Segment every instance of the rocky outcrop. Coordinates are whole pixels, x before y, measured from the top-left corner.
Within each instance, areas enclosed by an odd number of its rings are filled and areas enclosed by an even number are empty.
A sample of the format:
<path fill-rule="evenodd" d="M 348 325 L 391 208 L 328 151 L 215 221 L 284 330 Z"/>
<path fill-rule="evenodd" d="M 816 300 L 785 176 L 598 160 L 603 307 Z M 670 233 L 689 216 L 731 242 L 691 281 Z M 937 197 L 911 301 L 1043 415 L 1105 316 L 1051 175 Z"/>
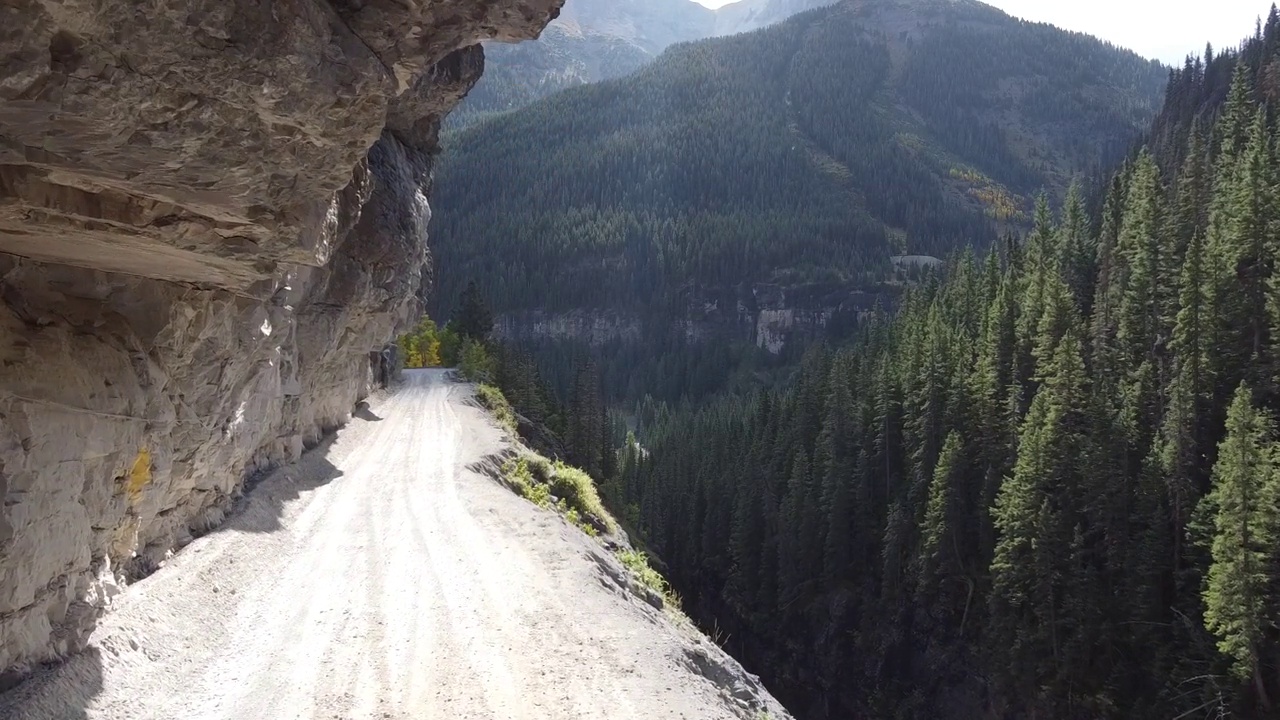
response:
<path fill-rule="evenodd" d="M 174 549 L 218 524 L 250 475 L 293 459 L 342 421 L 389 371 L 381 348 L 422 305 L 432 156 L 441 119 L 465 94 L 484 69 L 479 40 L 533 38 L 557 13 L 560 0 L 168 0 L 142 5 L 122 0 L 18 0 L 0 5 L 0 498 L 0 671 L 18 672 L 77 649 L 120 584 L 156 569 Z"/>
<path fill-rule="evenodd" d="M 520 342 L 547 340 L 572 340 L 596 347 L 615 341 L 641 342 L 642 330 L 640 319 L 634 315 L 616 311 L 601 311 L 575 310 L 563 313 L 550 313 L 540 309 L 523 312 L 499 315 L 496 319 L 494 331 L 495 336 L 505 341 Z"/>
<path fill-rule="evenodd" d="M 847 331 L 847 325 L 874 312 L 877 305 L 893 306 L 899 287 L 891 284 L 866 286 L 840 283 L 787 286 L 770 283 L 753 283 L 730 288 L 687 288 L 682 297 L 682 309 L 668 317 L 656 319 L 651 311 L 645 314 L 614 309 L 571 310 L 558 313 L 537 309 L 501 314 L 496 318 L 495 335 L 504 340 L 520 343 L 566 341 L 598 348 L 612 344 L 635 344 L 681 337 L 688 343 L 749 343 L 776 356 L 795 340 L 810 340 L 832 331 L 838 334 Z"/>

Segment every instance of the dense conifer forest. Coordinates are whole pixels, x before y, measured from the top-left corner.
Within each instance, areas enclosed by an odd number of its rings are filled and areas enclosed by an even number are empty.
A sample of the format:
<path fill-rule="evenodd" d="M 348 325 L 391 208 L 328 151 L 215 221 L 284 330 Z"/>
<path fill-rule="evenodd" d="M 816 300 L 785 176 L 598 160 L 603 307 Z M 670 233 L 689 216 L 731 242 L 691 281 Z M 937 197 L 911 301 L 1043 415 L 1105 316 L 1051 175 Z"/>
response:
<path fill-rule="evenodd" d="M 645 65 L 672 43 L 710 37 L 715 31 L 716 13 L 691 0 L 567 0 L 558 18 L 547 27 L 536 41 L 509 43 L 492 42 L 485 45 L 485 73 L 462 104 L 448 116 L 447 126 L 458 130 L 491 116 L 516 110 L 569 87 L 626 75 Z"/>
<path fill-rule="evenodd" d="M 485 48 L 485 73 L 463 103 L 447 117 L 446 128 L 461 129 L 490 117 L 515 110 L 562 90 L 602 79 L 627 75 L 653 58 L 643 49 L 618 37 L 600 33 L 576 33 L 558 25 L 552 25 L 545 30 L 538 41 L 515 44 L 492 43 Z"/>
<path fill-rule="evenodd" d="M 448 115 L 446 128 L 460 129 L 496 115 L 517 110 L 563 89 L 627 75 L 645 65 L 674 43 L 739 33 L 773 24 L 804 10 L 832 4 L 835 0 L 737 0 L 714 11 L 693 0 L 567 0 L 561 9 L 559 18 L 548 26 L 537 40 L 515 43 L 490 42 L 485 44 L 485 73 L 461 105 Z"/>
<path fill-rule="evenodd" d="M 754 33 L 675 45 L 650 65 L 626 78 L 571 89 L 448 137 L 438 170 L 432 231 L 439 263 L 452 271 L 439 277 L 437 314 L 445 317 L 466 280 L 481 279 L 498 314 L 537 307 L 553 312 L 585 308 L 654 306 L 691 285 L 725 287 L 763 281 L 792 285 L 817 282 L 859 284 L 884 280 L 895 251 L 942 255 L 966 243 L 985 244 L 1000 231 L 1028 227 L 1035 193 L 1046 187 L 1058 202 L 1072 179 L 1108 173 L 1153 117 L 1168 70 L 1094 38 L 1017 20 L 981 3 L 925 0 L 882 0 L 844 3 L 803 13 Z"/>
<path fill-rule="evenodd" d="M 1036 205 L 1030 232 L 987 253 L 955 252 L 942 273 L 910 288 L 897 311 L 871 315 L 850 343 L 810 349 L 792 383 L 781 389 L 728 394 L 704 405 L 644 403 L 606 494 L 662 559 L 689 612 L 750 665 L 801 718 L 1201 718 L 1273 716 L 1280 705 L 1280 268 L 1280 140 L 1274 108 L 1280 89 L 1280 17 L 1274 12 L 1239 52 L 1207 52 L 1173 73 L 1147 148 L 1133 153 L 1106 185 L 1099 213 L 1088 212 L 1080 191 Z"/>

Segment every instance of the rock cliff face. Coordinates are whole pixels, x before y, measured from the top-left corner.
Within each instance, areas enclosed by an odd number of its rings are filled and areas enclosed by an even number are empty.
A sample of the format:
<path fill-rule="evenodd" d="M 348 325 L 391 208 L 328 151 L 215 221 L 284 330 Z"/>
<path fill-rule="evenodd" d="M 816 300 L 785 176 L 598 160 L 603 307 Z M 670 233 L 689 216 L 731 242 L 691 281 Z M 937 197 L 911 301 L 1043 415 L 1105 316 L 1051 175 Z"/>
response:
<path fill-rule="evenodd" d="M 651 314 L 612 309 L 577 309 L 558 313 L 537 309 L 501 314 L 496 318 L 495 333 L 499 338 L 514 342 L 567 341 L 598 347 L 613 343 L 633 344 L 646 342 L 646 333 L 658 329 L 666 338 L 674 328 L 689 342 L 749 343 L 774 355 L 780 354 L 793 339 L 810 340 L 822 334 L 833 321 L 866 316 L 879 304 L 891 307 L 897 295 L 897 287 L 890 285 L 863 287 L 843 284 L 811 285 L 790 287 L 771 283 L 756 283 L 727 288 L 702 288 L 686 290 L 682 308 L 656 322 Z"/>
<path fill-rule="evenodd" d="M 556 15 L 562 0 L 168 0 L 141 5 L 123 0 L 18 0 L 0 5 L 0 498 L 0 669 L 10 675 L 77 649 L 119 584 L 154 570 L 176 548 L 219 523 L 249 475 L 293 459 L 338 424 L 389 372 L 381 348 L 422 305 L 432 156 L 441 119 L 465 94 L 484 69 L 479 41 L 532 39 Z"/>

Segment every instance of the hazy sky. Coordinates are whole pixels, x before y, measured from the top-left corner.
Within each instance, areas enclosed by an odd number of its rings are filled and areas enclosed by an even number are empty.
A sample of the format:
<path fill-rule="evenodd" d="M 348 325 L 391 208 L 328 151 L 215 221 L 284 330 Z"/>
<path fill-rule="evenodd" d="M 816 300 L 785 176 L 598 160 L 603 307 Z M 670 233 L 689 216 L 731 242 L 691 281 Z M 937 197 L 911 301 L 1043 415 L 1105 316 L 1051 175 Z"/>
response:
<path fill-rule="evenodd" d="M 984 0 L 1012 15 L 1091 34 L 1136 51 L 1142 55 L 1180 64 L 1188 52 L 1202 52 L 1206 42 L 1212 42 L 1216 48 L 1232 47 L 1252 32 L 1256 18 L 1267 14 L 1272 0 L 1099 0 Z M 732 0 L 696 0 L 709 7 L 718 7 Z"/>

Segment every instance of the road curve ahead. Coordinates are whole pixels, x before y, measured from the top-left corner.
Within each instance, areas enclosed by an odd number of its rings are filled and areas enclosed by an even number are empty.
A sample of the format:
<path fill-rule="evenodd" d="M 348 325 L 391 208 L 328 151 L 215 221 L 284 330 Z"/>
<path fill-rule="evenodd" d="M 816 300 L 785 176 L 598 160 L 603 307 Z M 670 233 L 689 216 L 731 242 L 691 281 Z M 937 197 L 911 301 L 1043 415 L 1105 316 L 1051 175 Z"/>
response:
<path fill-rule="evenodd" d="M 536 508 L 469 467 L 503 447 L 502 434 L 470 400 L 469 387 L 450 382 L 442 371 L 410 371 L 400 389 L 363 411 L 330 442 L 267 478 L 249 493 L 241 510 L 216 532 L 195 541 L 151 577 L 129 588 L 99 625 L 87 651 L 0 696 L 0 719 L 194 719 L 567 719 L 686 718 L 693 720 L 752 717 L 691 666 L 688 635 L 602 574 L 601 547 L 551 513 Z"/>

